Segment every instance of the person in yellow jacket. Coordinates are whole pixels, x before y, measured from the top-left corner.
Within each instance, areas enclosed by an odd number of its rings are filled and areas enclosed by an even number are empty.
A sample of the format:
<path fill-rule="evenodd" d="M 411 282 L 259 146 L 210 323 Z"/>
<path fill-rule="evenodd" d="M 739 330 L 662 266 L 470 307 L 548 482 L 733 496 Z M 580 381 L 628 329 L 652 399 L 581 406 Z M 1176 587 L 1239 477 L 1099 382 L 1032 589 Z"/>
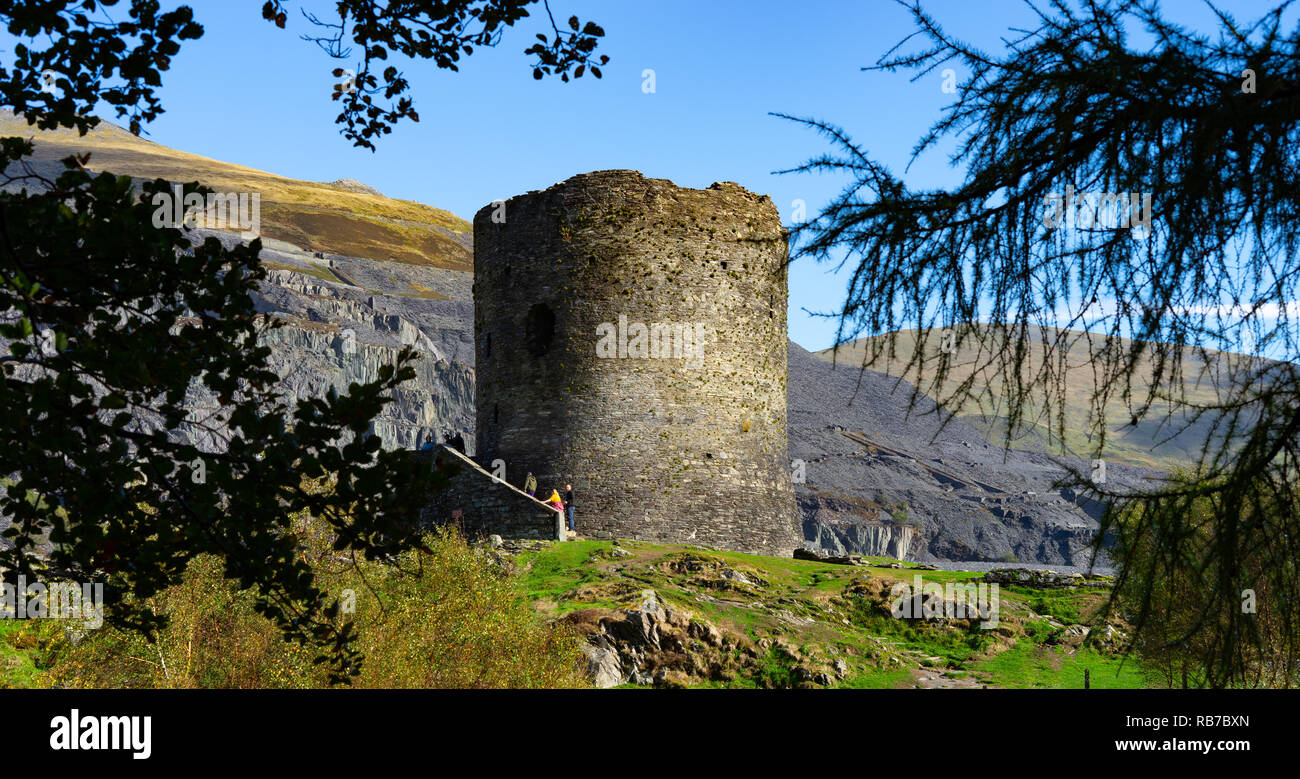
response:
<path fill-rule="evenodd" d="M 546 502 L 558 511 L 563 511 L 563 503 L 559 495 L 558 491 L 553 489 L 551 496 L 547 500 Z"/>

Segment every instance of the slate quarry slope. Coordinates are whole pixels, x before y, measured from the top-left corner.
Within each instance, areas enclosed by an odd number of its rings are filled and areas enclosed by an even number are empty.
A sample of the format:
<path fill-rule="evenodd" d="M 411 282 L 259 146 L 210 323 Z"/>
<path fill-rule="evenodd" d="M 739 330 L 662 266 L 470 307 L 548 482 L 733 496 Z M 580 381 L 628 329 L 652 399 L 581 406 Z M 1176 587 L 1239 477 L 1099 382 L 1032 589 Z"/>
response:
<path fill-rule="evenodd" d="M 851 365 L 831 365 L 791 342 L 789 357 L 789 449 L 792 460 L 804 460 L 805 482 L 796 486 L 807 547 L 835 553 L 888 554 L 902 549 L 904 557 L 918 561 L 974 561 L 986 563 L 1027 563 L 1086 568 L 1092 559 L 1088 545 L 1097 531 L 1100 505 L 1078 505 L 1071 494 L 1052 485 L 1064 475 L 1064 462 L 1044 454 L 1004 450 L 956 418 L 942 425 L 945 412 L 924 396 L 910 409 L 911 384 Z M 1107 476 L 1121 484 L 1136 485 L 1154 472 L 1123 466 L 1111 466 Z"/>

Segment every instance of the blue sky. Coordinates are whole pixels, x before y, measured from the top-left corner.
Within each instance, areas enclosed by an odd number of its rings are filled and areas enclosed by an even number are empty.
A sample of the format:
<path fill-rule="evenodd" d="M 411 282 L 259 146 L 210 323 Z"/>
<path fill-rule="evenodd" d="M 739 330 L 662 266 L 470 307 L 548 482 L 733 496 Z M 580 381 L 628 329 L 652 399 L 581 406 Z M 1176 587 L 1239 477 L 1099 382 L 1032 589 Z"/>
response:
<path fill-rule="evenodd" d="M 909 75 L 861 72 L 912 30 L 907 12 L 891 0 L 661 0 L 657 2 L 551 0 L 557 21 L 573 15 L 600 23 L 607 33 L 600 50 L 611 58 L 601 81 L 588 76 L 565 85 L 554 79 L 535 81 L 523 49 L 549 27 L 542 8 L 507 32 L 497 49 L 479 49 L 454 74 L 422 61 L 401 63 L 422 121 L 400 124 L 373 152 L 353 148 L 338 133 L 330 93 L 336 61 L 298 36 L 313 29 L 296 10 L 305 6 L 327 19 L 333 2 L 292 2 L 287 31 L 260 19 L 261 0 L 198 0 L 190 3 L 206 32 L 201 40 L 186 43 L 165 76 L 161 97 L 167 113 L 146 128 L 151 139 L 172 147 L 301 179 L 324 181 L 355 177 L 393 197 L 417 200 L 471 219 L 475 211 L 494 200 L 550 185 L 582 171 L 624 167 L 695 188 L 726 179 L 772 197 L 788 225 L 795 200 L 804 200 L 811 216 L 847 182 L 837 177 L 774 174 L 826 149 L 824 141 L 806 128 L 768 115 L 772 111 L 822 118 L 843 127 L 876 157 L 901 173 L 914 143 L 952 96 L 943 94 L 938 72 L 914 84 Z M 831 346 L 836 323 L 805 312 L 835 310 L 843 300 L 848 271 L 802 259 L 790 269 L 790 335 L 808 349 Z M 1030 25 L 1033 15 L 1019 0 L 933 0 L 925 5 L 948 30 L 991 51 L 1010 28 Z M 913 186 L 939 186 L 957 179 L 941 153 L 914 164 L 906 180 Z M 1170 17 L 1199 27 L 1211 18 L 1200 1 L 1169 0 Z M 1224 4 L 1244 19 L 1254 19 L 1271 2 L 1242 0 Z M 644 70 L 655 70 L 655 93 L 642 92 Z"/>

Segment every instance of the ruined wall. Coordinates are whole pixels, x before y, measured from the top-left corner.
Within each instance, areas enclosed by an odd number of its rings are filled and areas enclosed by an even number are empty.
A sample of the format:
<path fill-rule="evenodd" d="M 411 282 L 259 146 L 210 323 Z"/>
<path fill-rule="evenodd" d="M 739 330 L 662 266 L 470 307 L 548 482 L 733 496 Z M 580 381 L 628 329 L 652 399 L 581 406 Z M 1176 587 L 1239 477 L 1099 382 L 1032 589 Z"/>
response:
<path fill-rule="evenodd" d="M 539 479 L 539 494 L 574 483 L 578 533 L 598 538 L 621 537 L 696 544 L 764 554 L 789 555 L 801 541 L 786 452 L 787 306 L 787 239 L 772 201 L 731 183 L 716 183 L 706 190 L 688 189 L 632 171 L 599 171 L 483 208 L 474 218 L 477 456 L 484 465 L 503 459 L 509 480 L 519 484 L 530 469 Z"/>
<path fill-rule="evenodd" d="M 429 461 L 431 468 L 435 460 L 444 468 L 453 463 L 459 467 L 460 473 L 452 478 L 449 488 L 436 492 L 422 515 L 427 524 L 456 524 L 471 539 L 492 534 L 513 538 L 566 541 L 565 524 L 560 513 L 509 484 L 497 480 L 468 457 L 444 445 L 434 450 L 411 453 L 417 458 Z"/>

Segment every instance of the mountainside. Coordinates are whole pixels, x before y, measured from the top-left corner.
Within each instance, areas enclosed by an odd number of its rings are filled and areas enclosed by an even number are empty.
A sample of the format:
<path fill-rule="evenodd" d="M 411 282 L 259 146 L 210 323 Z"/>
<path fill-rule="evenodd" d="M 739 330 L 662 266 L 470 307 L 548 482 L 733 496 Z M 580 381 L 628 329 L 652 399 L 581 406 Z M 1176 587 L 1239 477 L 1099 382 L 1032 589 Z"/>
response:
<path fill-rule="evenodd" d="M 1079 505 L 1071 494 L 1052 485 L 1066 474 L 1065 465 L 1087 470 L 1088 461 L 1071 461 L 1033 452 L 1005 451 L 959 418 L 940 426 L 948 413 L 927 398 L 909 411 L 910 385 L 883 374 L 843 364 L 835 366 L 791 343 L 789 362 L 789 433 L 791 458 L 805 461 L 806 483 L 796 485 L 807 543 L 829 552 L 886 555 L 921 561 L 959 560 L 992 563 L 1032 562 L 1085 568 L 1091 562 L 1087 546 L 1095 533 L 1101 505 Z M 1108 469 L 1108 481 L 1134 487 L 1153 471 L 1117 464 Z"/>
<path fill-rule="evenodd" d="M 75 153 L 90 152 L 89 169 L 142 178 L 160 177 L 175 182 L 199 181 L 219 192 L 260 193 L 262 260 L 270 270 L 257 301 L 258 310 L 284 323 L 266 337 L 272 349 L 270 361 L 291 396 L 299 398 L 322 396 L 331 386 L 343 393 L 351 382 L 370 382 L 404 345 L 414 346 L 425 358 L 416 365 L 417 380 L 400 392 L 375 421 L 374 432 L 390 447 L 415 448 L 428 434 L 440 438 L 449 430 L 473 430 L 473 367 L 471 283 L 471 225 L 447 212 L 417 203 L 388 198 L 349 178 L 328 184 L 296 180 L 175 150 L 138 138 L 106 121 L 82 138 L 73 131 L 40 132 L 11 115 L 0 116 L 0 134 L 35 138 L 34 170 L 50 177 L 63 169 L 57 160 Z M 202 421 L 218 406 L 215 397 L 191 395 L 195 423 L 180 432 L 203 448 L 218 446 Z M 227 245 L 243 239 L 234 233 L 198 227 L 192 231 L 195 244 L 214 235 Z"/>
<path fill-rule="evenodd" d="M 328 184 L 298 181 L 169 149 L 107 124 L 82 139 L 70 132 L 36 133 L 19 120 L 0 117 L 0 134 L 36 135 L 38 166 L 57 173 L 57 159 L 77 151 L 91 151 L 90 167 L 120 174 L 202 182 L 220 191 L 261 192 L 263 260 L 271 270 L 257 300 L 259 310 L 285 323 L 267 336 L 273 365 L 291 396 L 306 398 L 374 379 L 379 368 L 406 344 L 422 352 L 416 377 L 376 421 L 374 431 L 387 447 L 414 448 L 429 434 L 441 441 L 448 430 L 465 431 L 472 446 L 474 362 L 470 224 L 447 213 L 421 204 L 389 199 L 357 181 L 344 179 Z M 959 418 L 940 433 L 933 405 L 908 412 L 908 386 L 875 371 L 860 372 L 852 360 L 836 368 L 792 343 L 789 347 L 789 457 L 804 461 L 805 481 L 796 485 L 806 545 L 826 552 L 880 555 L 920 561 L 963 561 L 1087 566 L 1085 549 L 1095 530 L 1097 506 L 1080 507 L 1051 486 L 1063 468 L 1044 453 L 1005 452 Z M 218 446 L 213 433 L 196 424 L 181 432 L 202 447 Z M 216 399 L 196 395 L 189 400 L 199 420 L 216 407 Z M 1135 485 L 1144 472 L 1116 466 L 1110 478 Z M 242 240 L 233 233 L 199 229 L 195 241 L 214 234 L 226 242 Z"/>
<path fill-rule="evenodd" d="M 1000 361 L 988 365 L 990 347 L 1002 348 L 1002 336 L 983 325 L 977 340 L 971 330 L 956 332 L 949 374 L 941 385 L 934 386 L 935 362 L 942 342 L 940 332 L 931 332 L 926 343 L 928 365 L 923 376 L 906 365 L 917 349 L 918 331 L 906 329 L 895 334 L 894 354 L 887 353 L 888 336 L 866 337 L 815 353 L 818 358 L 858 368 L 873 348 L 881 352 L 870 368 L 888 375 L 904 378 L 932 397 L 946 398 L 965 380 L 976 377 L 976 394 L 956 410 L 958 418 L 1000 444 L 1006 429 L 1006 400 L 1002 392 Z M 1106 460 L 1165 470 L 1193 465 L 1213 427 L 1212 414 L 1196 418 L 1186 413 L 1187 406 L 1158 401 L 1143 413 L 1140 407 L 1153 380 L 1154 361 L 1142 358 L 1135 373 L 1133 399 L 1129 402 L 1116 392 L 1106 402 L 1107 439 L 1101 455 Z M 1027 429 L 1022 429 L 1013 444 L 1016 449 L 1051 452 L 1081 458 L 1098 456 L 1089 432 L 1096 382 L 1093 363 L 1102 353 L 1102 337 L 1081 332 L 1046 329 L 1030 332 L 1027 354 L 1027 376 L 1036 376 L 1043 367 L 1043 341 L 1065 343 L 1064 360 L 1052 365 L 1064 365 L 1064 442 L 1053 441 L 1048 428 L 1047 410 L 1040 402 L 1026 414 Z M 1183 395 L 1185 404 L 1211 404 L 1221 401 L 1234 373 L 1264 364 L 1259 358 L 1207 349 L 1204 354 L 1190 347 L 1183 350 Z M 1119 340 L 1120 353 L 1127 353 L 1133 342 Z M 984 342 L 983 353 L 976 347 L 980 340 Z"/>
<path fill-rule="evenodd" d="M 462 271 L 471 270 L 471 224 L 449 213 L 420 203 L 383 197 L 374 189 L 347 178 L 328 184 L 297 180 L 180 151 L 140 138 L 106 120 L 84 137 L 71 130 L 39 131 L 11 113 L 0 111 L 0 136 L 30 137 L 36 140 L 33 160 L 55 174 L 62 168 L 57 161 L 76 153 L 91 152 L 87 168 L 150 180 L 158 178 L 181 183 L 197 181 L 223 193 L 259 193 L 261 209 L 261 233 L 265 243 L 282 241 L 305 250 Z"/>

